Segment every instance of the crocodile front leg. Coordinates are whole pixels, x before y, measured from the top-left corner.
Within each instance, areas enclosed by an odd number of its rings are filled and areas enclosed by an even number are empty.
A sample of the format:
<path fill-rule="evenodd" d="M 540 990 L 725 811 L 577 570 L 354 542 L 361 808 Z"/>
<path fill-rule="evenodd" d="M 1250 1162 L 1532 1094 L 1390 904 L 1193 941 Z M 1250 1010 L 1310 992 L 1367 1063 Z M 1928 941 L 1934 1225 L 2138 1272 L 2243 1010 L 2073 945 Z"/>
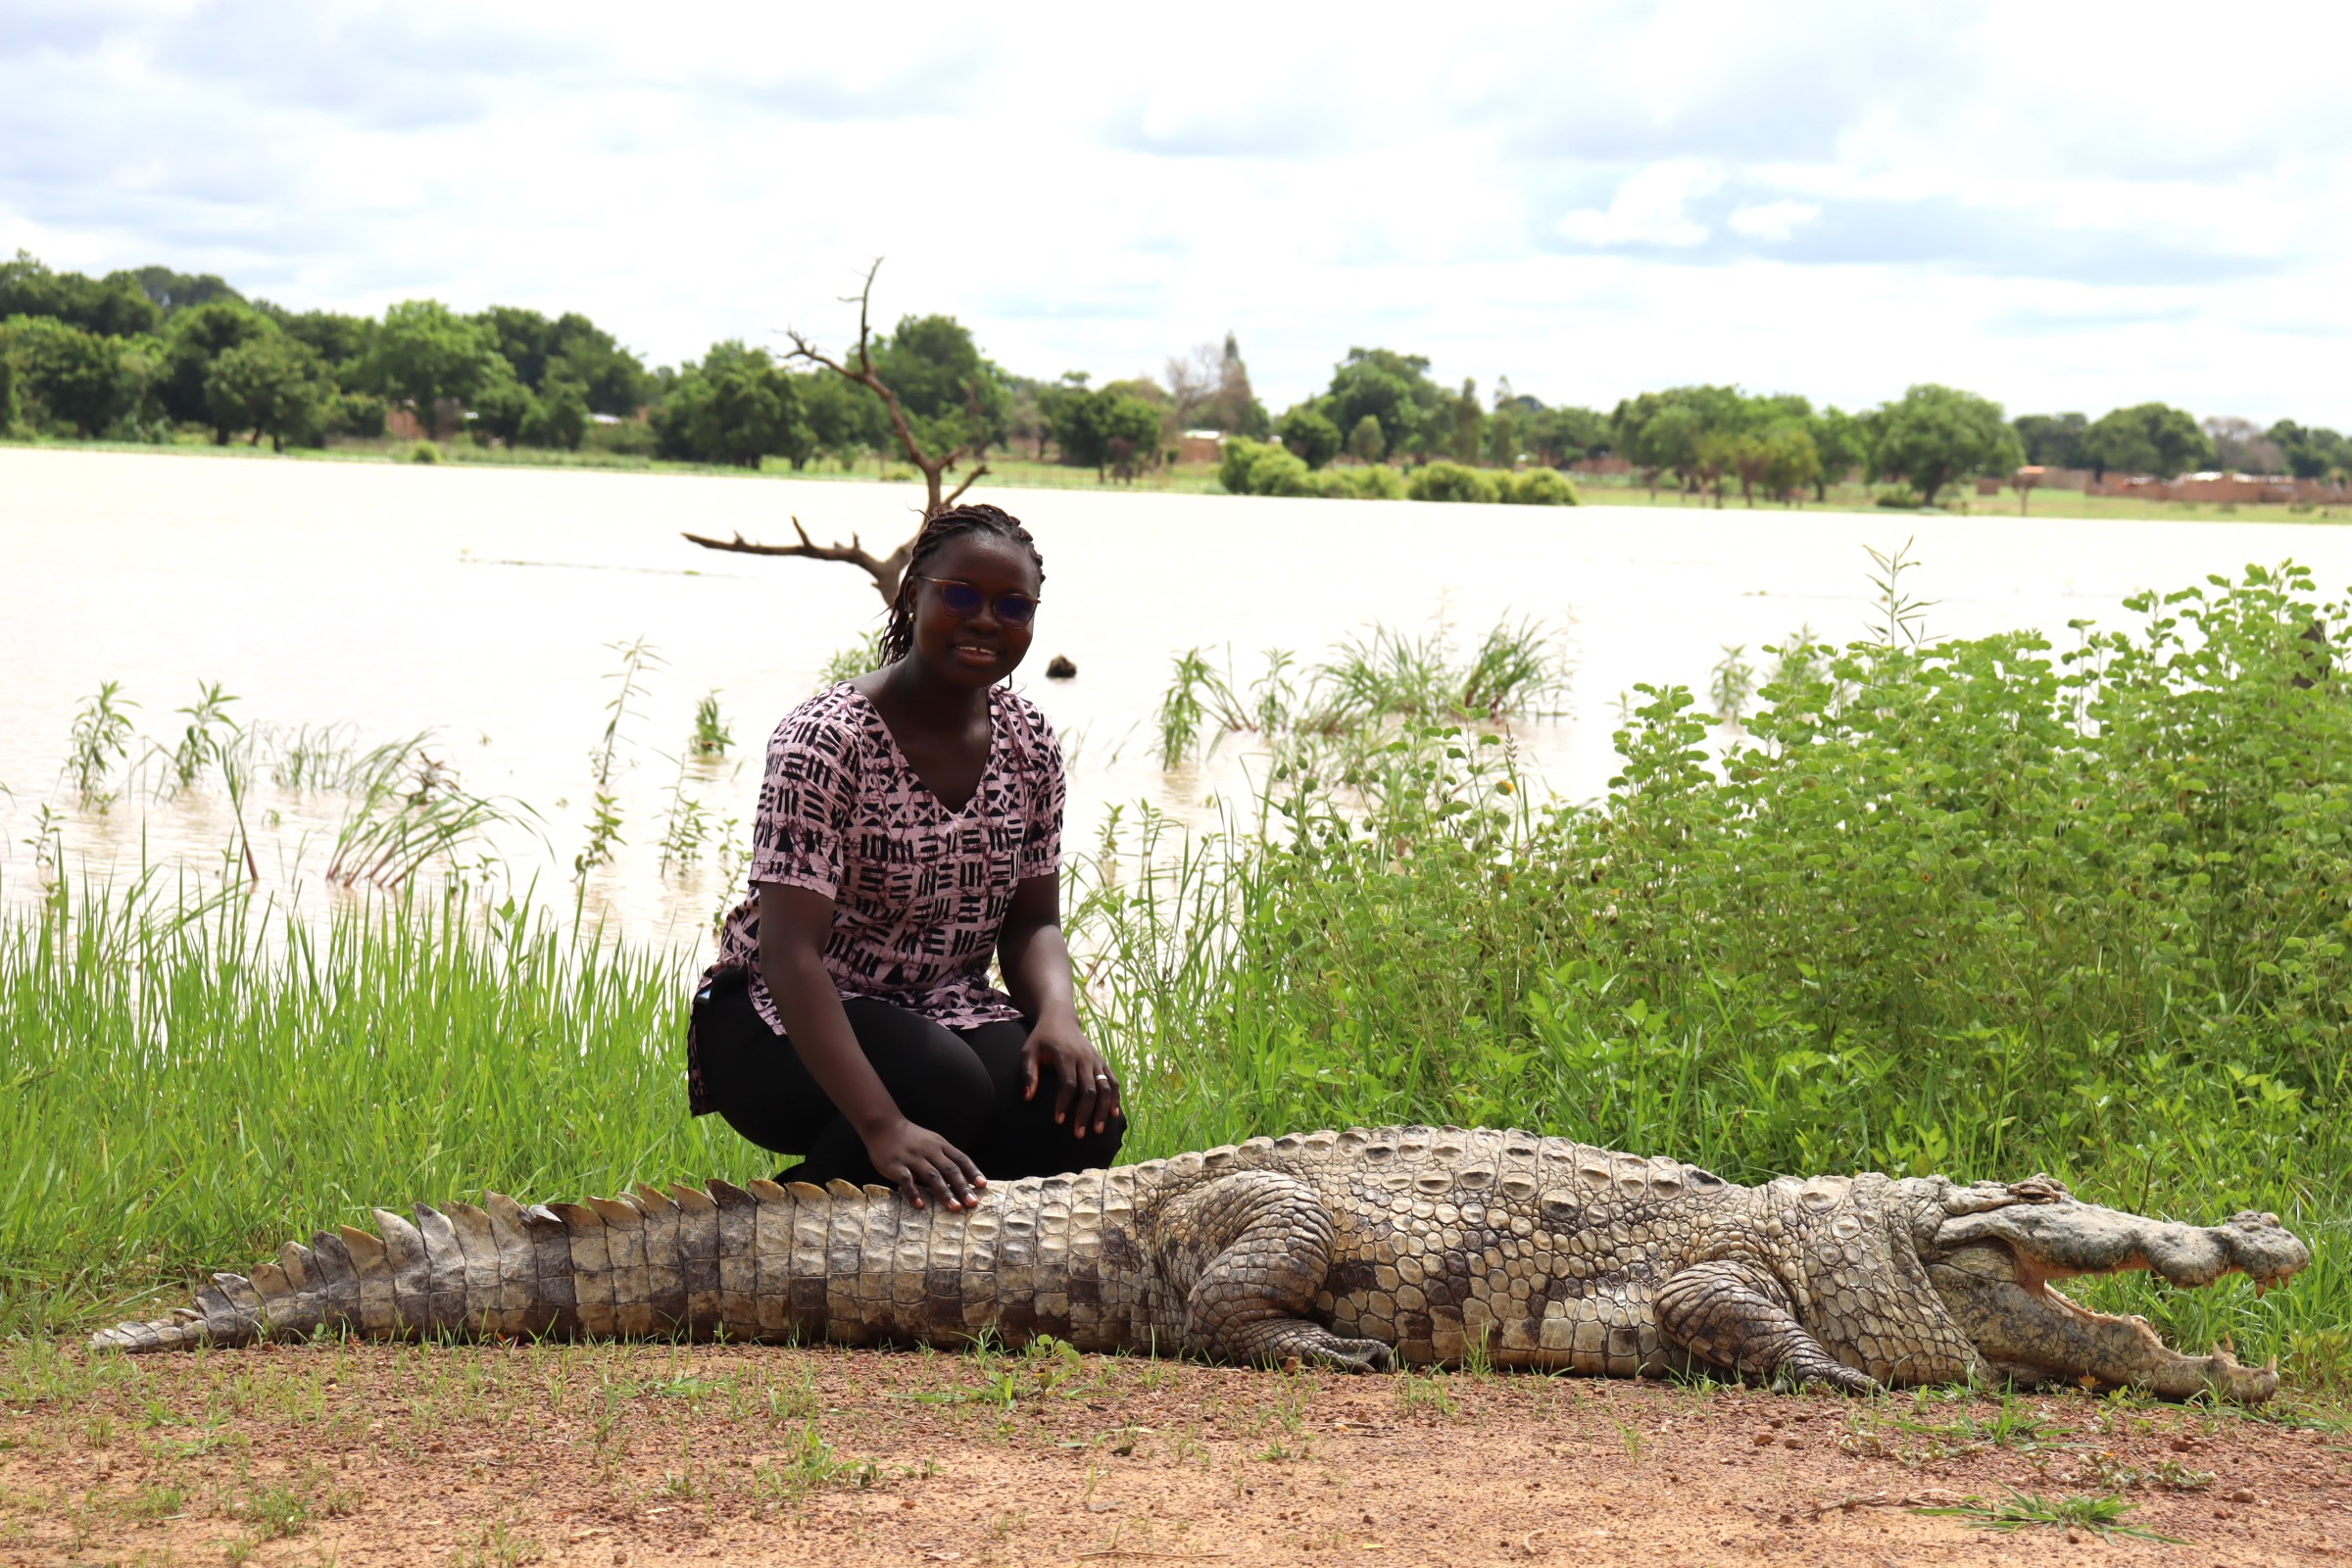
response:
<path fill-rule="evenodd" d="M 1297 1178 L 1270 1171 L 1245 1171 L 1210 1181 L 1172 1200 L 1156 1216 L 1152 1230 L 1162 1277 L 1183 1298 L 1182 1342 L 1187 1349 L 1215 1359 L 1278 1364 L 1292 1357 L 1345 1371 L 1384 1370 L 1392 1363 L 1392 1348 L 1378 1341 L 1341 1338 L 1305 1315 L 1331 1265 L 1335 1237 L 1335 1222 L 1312 1187 Z"/>
<path fill-rule="evenodd" d="M 1653 1307 L 1663 1339 L 1709 1364 L 1798 1386 L 1823 1385 L 1853 1393 L 1873 1393 L 1878 1385 L 1867 1374 L 1839 1363 L 1796 1320 L 1785 1289 L 1768 1271 L 1742 1261 L 1722 1260 L 1692 1265 L 1675 1275 L 1658 1291 Z"/>

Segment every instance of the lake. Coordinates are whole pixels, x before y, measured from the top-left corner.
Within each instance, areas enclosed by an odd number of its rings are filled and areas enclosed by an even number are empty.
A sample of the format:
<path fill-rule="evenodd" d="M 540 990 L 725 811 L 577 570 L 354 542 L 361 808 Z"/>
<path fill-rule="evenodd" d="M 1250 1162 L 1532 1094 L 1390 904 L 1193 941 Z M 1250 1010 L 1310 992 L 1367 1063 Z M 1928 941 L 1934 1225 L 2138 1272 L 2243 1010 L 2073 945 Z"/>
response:
<path fill-rule="evenodd" d="M 244 724 L 338 725 L 364 745 L 433 729 L 432 751 L 470 790 L 517 798 L 542 813 L 545 836 L 498 841 L 511 871 L 566 903 L 591 802 L 590 754 L 606 727 L 618 641 L 643 637 L 662 658 L 619 742 L 622 849 L 587 885 L 589 904 L 643 940 L 699 939 L 726 891 L 711 863 L 663 877 L 653 847 L 701 696 L 716 689 L 737 740 L 728 761 L 687 767 L 682 788 L 717 818 L 749 823 L 764 736 L 832 657 L 874 625 L 881 605 L 863 574 L 843 564 L 712 554 L 683 542 L 680 529 L 787 542 L 796 514 L 819 543 L 858 534 L 880 554 L 914 526 L 917 486 L 0 448 L 0 897 L 27 895 L 42 806 L 60 811 L 67 863 L 121 877 L 147 861 L 218 870 L 235 832 L 217 781 L 172 801 L 126 798 L 102 814 L 75 809 L 60 774 L 75 710 L 106 680 L 120 680 L 142 735 L 170 747 L 202 681 L 220 682 Z M 973 492 L 1019 514 L 1037 536 L 1049 572 L 1032 656 L 1018 682 L 1057 724 L 1072 760 L 1071 842 L 1085 847 L 1114 806 L 1140 800 L 1199 822 L 1210 795 L 1247 788 L 1247 759 L 1230 743 L 1205 767 L 1158 768 L 1153 716 L 1177 653 L 1203 645 L 1247 679 L 1272 647 L 1313 660 L 1373 620 L 1419 632 L 1441 616 L 1470 645 L 1502 615 L 1537 617 L 1562 630 L 1576 665 L 1569 714 L 1518 727 L 1528 762 L 1551 792 L 1586 799 L 1606 787 L 1619 697 L 1637 682 L 1705 684 L 1727 644 L 1759 651 L 1800 625 L 1840 641 L 1862 633 L 1872 618 L 1871 549 L 1911 545 L 1930 633 L 1950 636 L 2035 625 L 2065 644 L 2070 619 L 2118 623 L 2127 595 L 2290 559 L 2312 565 L 2330 596 L 2352 581 L 2352 530 L 2294 523 L 2131 521 L 1665 508 L 1541 509 L 990 488 Z M 264 878 L 315 887 L 345 804 L 261 788 L 247 812 Z M 1077 663 L 1074 681 L 1043 678 L 1055 653 Z"/>

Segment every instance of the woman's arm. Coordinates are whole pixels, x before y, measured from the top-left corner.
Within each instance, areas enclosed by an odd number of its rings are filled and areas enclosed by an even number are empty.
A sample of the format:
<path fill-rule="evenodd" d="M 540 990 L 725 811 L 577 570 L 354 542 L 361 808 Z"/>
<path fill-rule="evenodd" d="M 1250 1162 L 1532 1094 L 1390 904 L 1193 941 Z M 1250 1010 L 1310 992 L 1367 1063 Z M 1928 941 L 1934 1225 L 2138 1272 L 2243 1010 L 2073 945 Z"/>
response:
<path fill-rule="evenodd" d="M 858 1045 L 822 956 L 832 925 L 834 901 L 812 890 L 776 883 L 760 883 L 760 968 L 792 1046 L 812 1077 L 860 1136 L 876 1170 L 918 1208 L 924 1207 L 926 1190 L 951 1210 L 973 1206 L 986 1180 L 974 1162 L 944 1138 L 906 1119 Z"/>
<path fill-rule="evenodd" d="M 1041 1061 L 1053 1064 L 1056 1078 L 1055 1120 L 1069 1123 L 1076 1138 L 1102 1132 L 1118 1110 L 1119 1089 L 1105 1060 L 1085 1036 L 1074 1007 L 1072 964 L 1058 918 L 1059 876 L 1051 874 L 1020 879 L 999 934 L 998 953 L 1009 994 L 1024 1015 L 1035 1020 L 1024 1051 L 1027 1098 L 1037 1093 Z"/>

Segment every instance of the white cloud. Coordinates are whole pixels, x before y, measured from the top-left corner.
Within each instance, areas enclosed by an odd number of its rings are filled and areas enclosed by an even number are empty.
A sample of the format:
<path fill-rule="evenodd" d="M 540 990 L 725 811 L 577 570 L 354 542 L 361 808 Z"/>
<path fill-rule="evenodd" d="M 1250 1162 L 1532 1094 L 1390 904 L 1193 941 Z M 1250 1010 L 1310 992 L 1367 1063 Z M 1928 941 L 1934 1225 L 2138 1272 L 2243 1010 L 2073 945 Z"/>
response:
<path fill-rule="evenodd" d="M 1650 245 L 1676 247 L 1697 246 L 1709 237 L 1710 230 L 1687 212 L 1691 201 L 1710 195 L 1724 184 L 1721 172 L 1708 164 L 1692 160 L 1676 160 L 1649 166 L 1623 180 L 1607 210 L 1578 209 L 1560 216 L 1554 229 L 1564 238 L 1593 246 Z"/>
<path fill-rule="evenodd" d="M 1999 0 L 1924 9 L 1823 0 L 1792 12 L 1715 0 L 1503 4 L 1451 35 L 1433 33 L 1424 8 L 1370 7 L 1337 27 L 1321 10 L 1211 4 L 1161 15 L 1064 7 L 987 18 L 943 2 L 891 7 L 471 3 L 0 4 L 0 255 L 24 244 L 62 268 L 170 265 L 215 271 L 282 303 L 371 310 L 408 295 L 585 310 L 650 357 L 674 362 L 726 335 L 764 341 L 789 322 L 838 340 L 851 324 L 837 299 L 882 254 L 882 310 L 956 313 L 1002 364 L 1032 373 L 1133 374 L 1233 327 L 1274 406 L 1315 390 L 1351 344 L 1428 354 L 1440 375 L 1605 405 L 1640 388 L 1703 377 L 1866 404 L 1927 377 L 1974 385 L 2019 409 L 2166 399 L 2199 410 L 2352 424 L 2352 392 L 2313 345 L 2352 333 L 2352 101 L 2311 74 L 2211 64 L 2179 42 L 2208 24 L 2137 14 L 2127 37 L 2065 11 Z M 2255 31 L 2289 39 L 2329 14 L 2269 15 Z"/>
<path fill-rule="evenodd" d="M 1726 220 L 1727 226 L 1738 233 L 1768 241 L 1788 240 L 1798 228 L 1818 218 L 1823 210 L 1818 203 L 1783 199 L 1735 209 Z"/>

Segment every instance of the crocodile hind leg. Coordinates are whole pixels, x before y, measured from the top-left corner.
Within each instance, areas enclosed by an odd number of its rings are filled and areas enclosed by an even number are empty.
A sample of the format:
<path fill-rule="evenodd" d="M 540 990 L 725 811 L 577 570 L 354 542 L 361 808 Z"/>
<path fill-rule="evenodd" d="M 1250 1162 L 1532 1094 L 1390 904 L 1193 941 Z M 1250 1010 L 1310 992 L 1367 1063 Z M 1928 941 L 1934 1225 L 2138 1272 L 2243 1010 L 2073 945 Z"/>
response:
<path fill-rule="evenodd" d="M 1279 1364 L 1289 1359 L 1355 1372 L 1387 1369 L 1394 1355 L 1391 1347 L 1378 1341 L 1341 1338 L 1306 1315 L 1332 1262 L 1335 1221 L 1312 1187 L 1293 1177 L 1263 1170 L 1235 1173 L 1195 1188 L 1163 1208 L 1152 1227 L 1163 1278 L 1183 1296 L 1182 1340 L 1187 1349 L 1220 1360 Z"/>
<path fill-rule="evenodd" d="M 1839 1363 L 1796 1319 L 1785 1289 L 1767 1271 L 1741 1261 L 1722 1260 L 1694 1265 L 1674 1275 L 1657 1293 L 1653 1306 L 1663 1339 L 1709 1364 L 1797 1387 L 1824 1386 L 1851 1393 L 1873 1393 L 1879 1386 L 1868 1374 Z"/>

